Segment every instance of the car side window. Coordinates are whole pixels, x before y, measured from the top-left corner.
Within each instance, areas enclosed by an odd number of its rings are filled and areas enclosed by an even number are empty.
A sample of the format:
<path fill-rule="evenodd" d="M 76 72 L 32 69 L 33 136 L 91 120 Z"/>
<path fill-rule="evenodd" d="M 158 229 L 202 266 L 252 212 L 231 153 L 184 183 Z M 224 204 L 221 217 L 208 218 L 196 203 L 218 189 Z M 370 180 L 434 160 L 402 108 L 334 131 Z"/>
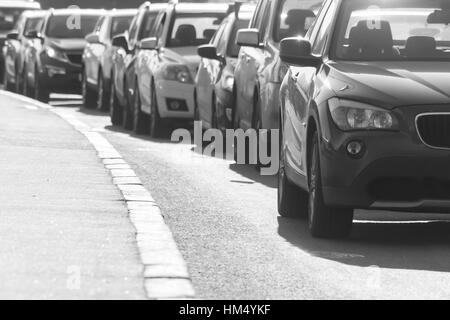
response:
<path fill-rule="evenodd" d="M 137 34 L 138 28 L 138 23 L 140 15 L 140 12 L 134 19 L 132 25 L 131 25 L 128 37 L 129 41 L 129 45 L 130 49 L 133 49 L 135 44 L 135 39 Z"/>
<path fill-rule="evenodd" d="M 261 12 L 261 19 L 256 27 L 260 32 L 260 40 L 263 41 L 266 37 L 270 16 L 271 6 L 272 8 L 272 2 L 267 0 Z"/>
<path fill-rule="evenodd" d="M 308 31 L 305 36 L 305 38 L 309 39 L 312 43 L 315 39 L 319 30 L 325 14 L 332 0 L 326 0 L 321 8 L 318 13 L 317 17 Z"/>
<path fill-rule="evenodd" d="M 154 37 L 156 37 L 158 40 L 158 45 L 161 46 L 163 45 L 162 38 L 161 40 L 164 31 L 165 21 L 166 21 L 167 13 L 163 13 L 156 22 L 157 24 L 157 28 L 155 28 L 155 32 Z"/>
<path fill-rule="evenodd" d="M 267 0 L 260 0 L 257 7 L 251 22 L 250 27 L 251 28 L 258 28 L 261 22 L 265 7 L 266 7 Z"/>
<path fill-rule="evenodd" d="M 338 6 L 338 1 L 333 1 L 327 11 L 324 18 L 312 48 L 312 53 L 318 55 L 322 55 L 329 36 L 333 32 L 331 30 L 335 16 Z"/>
<path fill-rule="evenodd" d="M 223 55 L 225 54 L 226 46 L 226 40 L 224 36 L 223 35 L 228 24 L 227 22 L 222 24 L 216 34 L 218 36 L 215 38 L 215 42 L 214 45 L 217 49 L 217 51 L 218 53 Z"/>

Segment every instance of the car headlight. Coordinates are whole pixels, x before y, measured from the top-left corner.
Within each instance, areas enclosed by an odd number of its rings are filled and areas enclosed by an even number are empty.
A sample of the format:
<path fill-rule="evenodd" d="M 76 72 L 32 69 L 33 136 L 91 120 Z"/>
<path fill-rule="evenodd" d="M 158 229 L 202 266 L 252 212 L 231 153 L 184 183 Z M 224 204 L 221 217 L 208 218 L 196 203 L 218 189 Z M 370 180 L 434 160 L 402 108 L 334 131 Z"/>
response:
<path fill-rule="evenodd" d="M 178 81 L 182 83 L 193 83 L 193 81 L 189 70 L 187 66 L 183 65 L 169 65 L 165 68 L 164 72 L 164 76 L 165 80 Z"/>
<path fill-rule="evenodd" d="M 227 76 L 223 77 L 223 89 L 227 90 L 227 91 L 231 92 L 233 91 L 234 83 L 234 77 L 232 76 Z"/>
<path fill-rule="evenodd" d="M 68 61 L 68 58 L 66 54 L 54 48 L 50 47 L 46 47 L 45 50 L 46 55 L 50 58 L 64 61 Z"/>
<path fill-rule="evenodd" d="M 398 122 L 395 116 L 391 112 L 374 106 L 354 101 L 338 99 L 339 98 L 331 98 L 328 102 L 331 115 L 338 128 L 344 131 L 363 130 L 398 130 Z"/>

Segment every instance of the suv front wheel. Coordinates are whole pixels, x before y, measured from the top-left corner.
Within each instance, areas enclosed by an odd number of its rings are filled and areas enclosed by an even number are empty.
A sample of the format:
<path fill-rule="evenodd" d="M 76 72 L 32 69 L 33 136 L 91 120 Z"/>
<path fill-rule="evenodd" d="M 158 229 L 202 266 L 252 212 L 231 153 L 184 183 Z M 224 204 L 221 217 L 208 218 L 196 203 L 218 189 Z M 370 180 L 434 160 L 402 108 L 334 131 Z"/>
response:
<path fill-rule="evenodd" d="M 351 231 L 353 219 L 353 209 L 341 209 L 328 207 L 324 202 L 321 175 L 319 143 L 319 138 L 317 132 L 313 136 L 311 143 L 311 147 L 309 189 L 308 222 L 310 232 L 314 237 L 325 238 L 344 238 L 349 236 Z"/>

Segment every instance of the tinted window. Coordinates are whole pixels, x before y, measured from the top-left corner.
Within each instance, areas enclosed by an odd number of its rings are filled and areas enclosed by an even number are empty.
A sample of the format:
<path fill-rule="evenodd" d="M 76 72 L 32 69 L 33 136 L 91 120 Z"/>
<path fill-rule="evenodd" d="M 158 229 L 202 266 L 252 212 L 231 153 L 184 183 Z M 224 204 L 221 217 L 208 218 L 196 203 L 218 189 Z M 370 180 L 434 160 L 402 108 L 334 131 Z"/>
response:
<path fill-rule="evenodd" d="M 152 29 L 154 25 L 154 23 L 158 13 L 156 12 L 147 12 L 142 23 L 138 39 L 140 40 L 151 36 Z"/>
<path fill-rule="evenodd" d="M 55 38 L 79 38 L 81 39 L 93 31 L 100 16 L 94 15 L 81 15 L 80 20 L 80 28 L 73 28 L 68 21 L 74 17 L 67 15 L 59 15 L 57 16 L 53 16 L 49 18 L 46 34 L 48 37 Z"/>
<path fill-rule="evenodd" d="M 235 23 L 235 25 L 233 31 L 230 37 L 227 54 L 231 57 L 238 57 L 239 53 L 240 47 L 237 43 L 236 39 L 238 30 L 240 29 L 247 28 L 249 24 L 249 20 L 240 20 Z"/>
<path fill-rule="evenodd" d="M 391 0 L 387 2 L 380 0 L 372 0 L 368 3 L 355 0 L 347 0 L 343 4 L 339 15 L 340 19 L 338 23 L 334 54 L 339 59 L 365 61 L 390 60 L 450 60 L 450 7 L 448 2 L 439 0 L 420 1 L 416 0 Z"/>
<path fill-rule="evenodd" d="M 23 33 L 26 34 L 31 31 L 35 31 L 40 30 L 42 26 L 43 18 L 35 17 L 37 18 L 31 18 L 27 19 L 25 27 Z"/>
<path fill-rule="evenodd" d="M 224 14 L 208 14 L 201 13 L 197 14 L 186 14 L 178 15 L 172 23 L 170 35 L 167 46 L 170 47 L 197 46 L 209 43 L 209 42 L 221 23 L 224 17 Z"/>
<path fill-rule="evenodd" d="M 122 16 L 120 17 L 114 17 L 112 21 L 111 30 L 111 37 L 113 37 L 124 32 L 129 29 L 133 16 Z"/>
<path fill-rule="evenodd" d="M 300 36 L 304 36 L 314 21 L 317 14 L 323 2 L 322 0 L 284 0 L 279 3 L 278 13 L 275 18 L 274 35 L 274 40 L 278 42 L 287 37 Z"/>

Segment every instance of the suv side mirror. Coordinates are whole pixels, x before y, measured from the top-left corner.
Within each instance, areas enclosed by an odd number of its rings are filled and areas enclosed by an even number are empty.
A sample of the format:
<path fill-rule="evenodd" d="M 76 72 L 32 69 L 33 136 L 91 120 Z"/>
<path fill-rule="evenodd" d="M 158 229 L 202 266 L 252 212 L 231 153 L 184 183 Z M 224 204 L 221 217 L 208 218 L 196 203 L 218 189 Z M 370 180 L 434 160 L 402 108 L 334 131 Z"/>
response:
<path fill-rule="evenodd" d="M 141 40 L 140 45 L 140 49 L 145 50 L 156 50 L 158 45 L 158 39 L 155 37 L 149 37 L 151 38 L 146 38 Z"/>
<path fill-rule="evenodd" d="M 198 47 L 197 52 L 200 57 L 213 60 L 218 60 L 223 63 L 224 61 L 223 57 L 217 53 L 217 51 L 216 47 L 210 44 L 206 44 L 208 45 L 203 45 Z"/>
<path fill-rule="evenodd" d="M 237 38 L 237 44 L 241 46 L 256 47 L 261 47 L 260 38 L 260 33 L 258 29 L 242 29 L 238 31 Z"/>
<path fill-rule="evenodd" d="M 96 33 L 90 33 L 92 34 L 88 34 L 85 38 L 86 41 L 91 44 L 95 44 L 100 43 L 99 35 Z"/>
<path fill-rule="evenodd" d="M 36 30 L 32 30 L 32 31 L 27 32 L 25 35 L 26 38 L 33 39 L 38 39 L 43 40 L 43 36 L 37 31 Z"/>
<path fill-rule="evenodd" d="M 7 34 L 7 39 L 12 40 L 17 40 L 19 36 L 19 33 L 16 31 L 14 31 Z"/>
<path fill-rule="evenodd" d="M 121 34 L 114 37 L 113 37 L 112 41 L 112 45 L 123 49 L 128 52 L 128 42 L 126 37 L 125 34 Z"/>
<path fill-rule="evenodd" d="M 312 49 L 310 41 L 302 38 L 296 37 L 292 37 L 283 39 L 280 44 L 280 57 L 282 61 L 288 64 L 303 66 L 317 67 L 321 64 L 322 60 L 321 58 L 312 54 Z"/>

